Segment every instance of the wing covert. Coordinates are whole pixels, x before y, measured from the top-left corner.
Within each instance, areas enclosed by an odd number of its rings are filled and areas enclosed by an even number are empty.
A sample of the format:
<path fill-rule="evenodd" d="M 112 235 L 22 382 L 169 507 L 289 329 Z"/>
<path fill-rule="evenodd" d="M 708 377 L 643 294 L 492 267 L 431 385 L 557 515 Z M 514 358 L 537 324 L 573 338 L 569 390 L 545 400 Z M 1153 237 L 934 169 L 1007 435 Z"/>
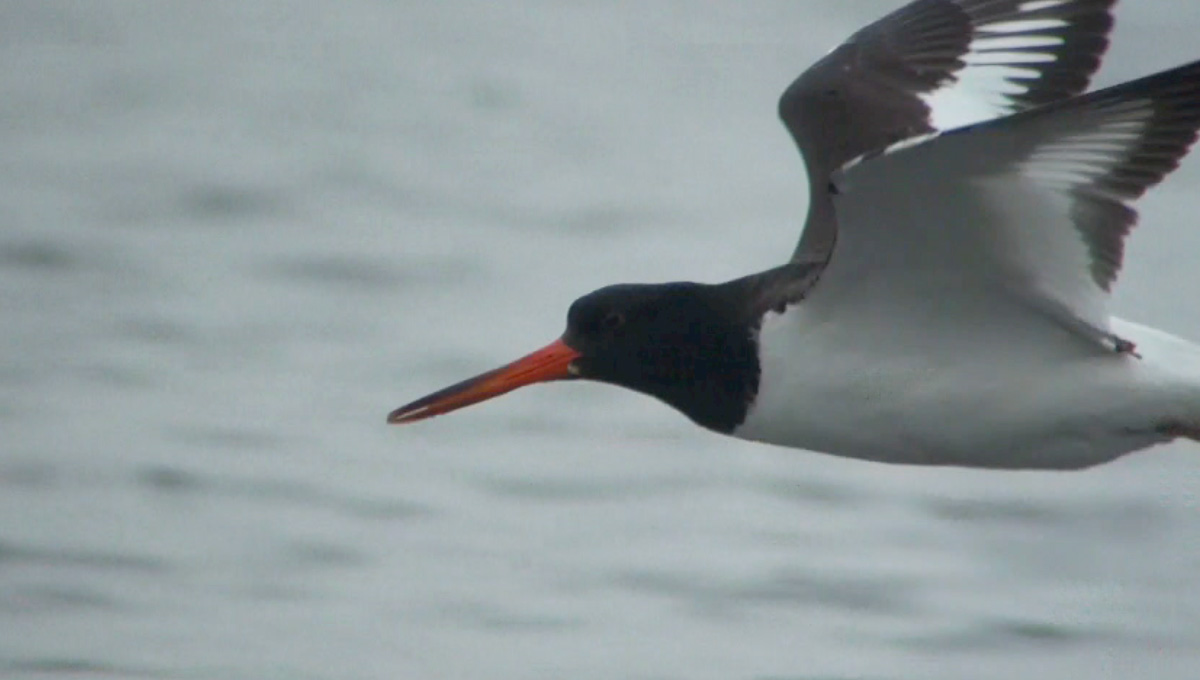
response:
<path fill-rule="evenodd" d="M 916 136 L 952 129 L 1049 103 L 1084 91 L 1107 49 L 1114 0 L 916 0 L 857 32 L 796 79 L 781 97 L 778 113 L 803 154 L 810 182 L 810 206 L 805 228 L 793 261 L 827 261 L 836 240 L 836 218 L 826 188 L 833 171 L 854 158 Z"/>
<path fill-rule="evenodd" d="M 865 305 L 885 303 L 895 308 L 939 305 L 963 293 L 984 296 L 997 306 L 1006 301 L 1040 309 L 1069 326 L 1103 336 L 1108 331 L 1108 295 L 1120 268 L 1125 239 L 1138 220 L 1132 202 L 1172 171 L 1195 142 L 1200 125 L 1200 65 L 1199 61 L 1120 85 L 918 141 L 902 143 L 851 162 L 833 176 L 841 191 L 834 201 L 841 227 L 838 247 L 813 295 Z"/>

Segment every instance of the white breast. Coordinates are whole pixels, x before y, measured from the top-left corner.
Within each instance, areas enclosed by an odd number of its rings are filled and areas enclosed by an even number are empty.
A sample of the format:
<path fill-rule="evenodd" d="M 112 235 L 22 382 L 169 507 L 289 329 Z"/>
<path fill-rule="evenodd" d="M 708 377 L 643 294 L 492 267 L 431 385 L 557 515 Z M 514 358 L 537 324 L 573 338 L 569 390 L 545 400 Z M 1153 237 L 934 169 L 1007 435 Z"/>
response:
<path fill-rule="evenodd" d="M 760 335 L 762 375 L 759 393 L 744 424 L 733 433 L 737 437 L 854 458 L 895 463 L 1001 468 L 1077 468 L 1098 464 L 1167 439 L 1154 429 L 1166 419 L 1200 418 L 1200 349 L 1171 335 L 1113 319 L 1119 330 L 1137 343 L 1142 359 L 1102 350 L 1050 325 L 1019 327 L 1008 325 L 965 327 L 920 318 L 920 309 L 905 321 L 857 314 L 855 323 L 806 315 L 803 304 L 766 321 Z M 1194 369 L 1186 374 L 1176 370 L 1181 359 Z"/>

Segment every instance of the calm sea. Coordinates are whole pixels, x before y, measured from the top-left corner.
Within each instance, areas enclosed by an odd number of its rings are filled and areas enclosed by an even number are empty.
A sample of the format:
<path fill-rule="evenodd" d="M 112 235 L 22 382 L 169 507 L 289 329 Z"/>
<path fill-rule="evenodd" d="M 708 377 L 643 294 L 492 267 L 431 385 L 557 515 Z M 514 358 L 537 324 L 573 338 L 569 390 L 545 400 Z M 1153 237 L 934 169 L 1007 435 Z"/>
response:
<path fill-rule="evenodd" d="M 782 87 L 839 39 L 900 2 L 514 0 L 509 2 L 5 0 L 0 8 L 0 677 L 11 678 L 329 679 L 942 680 L 1200 678 L 1200 446 L 1174 445 L 1084 473 L 1000 473 L 894 468 L 736 442 L 700 431 L 663 405 L 626 391 L 578 384 L 532 388 L 448 418 L 402 429 L 384 426 L 386 412 L 432 389 L 518 356 L 558 336 L 573 297 L 611 281 L 720 280 L 779 263 L 793 246 L 806 202 L 802 167 L 773 110 Z M 1146 201 L 1115 306 L 1119 314 L 1200 339 L 1200 162 L 1192 161 Z M 1200 57 L 1200 2 L 1141 0 L 1124 3 L 1102 85 Z"/>

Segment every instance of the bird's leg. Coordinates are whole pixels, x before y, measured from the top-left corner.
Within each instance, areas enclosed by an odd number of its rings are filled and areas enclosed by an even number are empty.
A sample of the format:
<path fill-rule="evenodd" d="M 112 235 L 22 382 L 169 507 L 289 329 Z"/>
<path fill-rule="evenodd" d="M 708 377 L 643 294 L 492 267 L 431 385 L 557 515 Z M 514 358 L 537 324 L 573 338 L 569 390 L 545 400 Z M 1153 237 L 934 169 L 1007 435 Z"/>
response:
<path fill-rule="evenodd" d="M 1142 356 L 1136 351 L 1136 344 L 1130 341 L 1110 333 L 1108 336 L 1109 341 L 1112 342 L 1114 351 L 1119 354 L 1128 354 L 1141 360 Z"/>
<path fill-rule="evenodd" d="M 1105 326 L 1101 326 L 1091 323 L 1077 315 L 1062 303 L 1043 299 L 1034 301 L 1035 306 L 1069 329 L 1095 340 L 1099 344 L 1106 346 L 1116 353 L 1128 355 L 1138 359 L 1143 358 L 1137 351 L 1135 343 L 1119 336 L 1114 333 Z"/>

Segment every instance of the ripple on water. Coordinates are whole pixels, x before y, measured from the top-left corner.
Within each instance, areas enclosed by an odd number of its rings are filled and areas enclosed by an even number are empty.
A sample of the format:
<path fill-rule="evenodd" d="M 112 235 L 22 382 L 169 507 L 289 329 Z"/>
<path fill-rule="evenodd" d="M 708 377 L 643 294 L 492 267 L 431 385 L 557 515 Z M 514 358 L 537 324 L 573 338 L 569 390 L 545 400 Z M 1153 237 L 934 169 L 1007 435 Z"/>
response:
<path fill-rule="evenodd" d="M 96 591 L 77 585 L 51 585 L 41 584 L 19 585 L 10 584 L 0 594 L 0 611 L 15 614 L 67 613 L 90 610 L 101 611 L 112 611 L 121 608 L 117 601 Z"/>
<path fill-rule="evenodd" d="M 1110 631 L 1052 621 L 1029 619 L 995 618 L 970 622 L 955 630 L 916 637 L 907 636 L 896 640 L 905 647 L 925 651 L 949 652 L 954 651 L 968 651 L 973 652 L 1007 650 L 1036 647 L 1041 648 L 1103 643 L 1110 646 L 1119 642 L 1119 636 Z"/>
<path fill-rule="evenodd" d="M 475 628 L 510 632 L 547 631 L 561 630 L 581 627 L 586 624 L 584 620 L 558 615 L 538 613 L 530 611 L 520 611 L 511 607 L 502 607 L 494 604 L 474 601 L 446 602 L 439 607 L 438 614 L 456 624 Z"/>
<path fill-rule="evenodd" d="M 300 504 L 307 506 L 324 506 L 333 511 L 359 517 L 388 520 L 416 518 L 428 514 L 428 508 L 399 498 L 374 498 L 362 496 L 344 495 L 305 484 L 280 480 L 227 480 L 216 487 L 220 491 L 254 498 L 258 500 Z"/>
<path fill-rule="evenodd" d="M 572 477 L 551 478 L 507 477 L 488 477 L 476 480 L 476 485 L 495 497 L 542 502 L 601 502 L 651 498 L 664 493 L 673 493 L 696 488 L 681 478 L 665 477 L 659 480 L 643 478 L 613 477 L 606 479 L 595 477 L 586 478 Z"/>
<path fill-rule="evenodd" d="M 32 489 L 43 490 L 51 488 L 61 480 L 61 470 L 54 464 L 48 461 L 26 458 L 0 462 L 0 487 L 5 487 L 17 489 Z"/>
<path fill-rule="evenodd" d="M 146 465 L 138 468 L 134 475 L 136 485 L 159 493 L 177 494 L 194 493 L 204 488 L 205 484 L 199 476 L 189 471 L 165 465 Z"/>
<path fill-rule="evenodd" d="M 211 222 L 244 223 L 245 220 L 264 217 L 279 213 L 283 207 L 283 203 L 272 192 L 243 186 L 223 185 L 203 185 L 190 187 L 180 195 L 179 206 L 184 215 Z"/>
<path fill-rule="evenodd" d="M 806 479 L 771 477 L 765 477 L 752 481 L 756 489 L 776 498 L 805 505 L 815 504 L 833 507 L 842 507 L 849 506 L 862 507 L 871 500 L 866 491 L 848 484 L 834 484 L 815 479 Z"/>
<path fill-rule="evenodd" d="M 281 259 L 275 258 L 264 261 L 257 267 L 258 273 L 266 278 L 307 285 L 329 286 L 333 285 L 369 292 L 405 287 L 424 287 L 458 283 L 475 277 L 479 272 L 473 261 L 467 258 L 424 258 L 420 260 L 400 261 L 356 255 L 310 255 Z"/>
<path fill-rule="evenodd" d="M 683 601 L 699 610 L 725 612 L 760 607 L 810 608 L 815 607 L 856 612 L 893 615 L 914 611 L 914 584 L 892 578 L 882 579 L 862 575 L 802 573 L 798 571 L 773 572 L 756 578 L 722 581 L 703 578 L 693 574 L 678 574 L 662 572 L 627 571 L 614 576 L 613 583 L 622 588 Z"/>
<path fill-rule="evenodd" d="M 178 345 L 195 339 L 195 332 L 175 320 L 160 316 L 151 317 L 147 316 L 121 318 L 116 325 L 116 331 L 120 338 L 160 345 Z"/>
<path fill-rule="evenodd" d="M 955 521 L 1018 527 L 1051 527 L 1076 532 L 1085 531 L 1114 536 L 1144 536 L 1147 532 L 1164 528 L 1171 518 L 1168 510 L 1147 500 L 1117 499 L 1086 502 L 1038 502 L 1025 499 L 989 499 L 925 498 L 920 501 L 922 509 L 936 518 Z"/>
<path fill-rule="evenodd" d="M 761 578 L 740 584 L 730 590 L 730 596 L 742 602 L 787 606 L 795 605 L 816 606 L 858 612 L 895 614 L 914 610 L 911 594 L 915 589 L 913 585 L 897 578 L 882 578 L 842 573 L 817 574 L 790 570 L 771 573 Z"/>
<path fill-rule="evenodd" d="M 266 480 L 223 477 L 207 475 L 165 464 L 147 464 L 136 469 L 132 480 L 135 485 L 162 494 L 202 494 L 302 506 L 307 508 L 324 507 L 334 512 L 357 518 L 384 521 L 413 519 L 431 514 L 429 508 L 401 498 L 345 494 L 323 489 L 311 484 L 277 479 Z"/>
<path fill-rule="evenodd" d="M 0 671 L 4 671 L 4 677 L 27 676 L 33 678 L 73 677 L 82 678 L 169 678 L 177 675 L 148 669 L 114 665 L 68 657 L 58 658 L 37 658 L 0 662 Z"/>
<path fill-rule="evenodd" d="M 104 387 L 135 390 L 148 388 L 156 385 L 155 373 L 151 369 L 141 366 L 136 366 L 108 361 L 97 361 L 77 368 L 72 372 L 82 380 L 91 384 Z"/>
<path fill-rule="evenodd" d="M 60 548 L 45 548 L 19 544 L 8 541 L 0 541 L 0 568 L 9 565 L 61 566 L 147 574 L 160 574 L 169 571 L 168 563 L 160 559 L 141 555 Z"/>
<path fill-rule="evenodd" d="M 281 557 L 284 562 L 294 567 L 328 569 L 337 569 L 361 566 L 367 561 L 364 553 L 350 548 L 345 545 L 326 541 L 312 540 L 301 540 L 288 543 L 283 550 Z"/>
<path fill-rule="evenodd" d="M 286 541 L 272 549 L 268 568 L 234 585 L 230 591 L 233 596 L 261 602 L 299 602 L 324 598 L 328 593 L 320 586 L 321 578 L 313 576 L 329 572 L 340 572 L 330 577 L 336 580 L 346 579 L 345 571 L 358 569 L 369 564 L 368 553 L 346 544 L 318 538 L 305 538 Z"/>
<path fill-rule="evenodd" d="M 188 426 L 174 426 L 166 429 L 166 435 L 172 441 L 210 451 L 249 452 L 277 451 L 283 448 L 286 442 L 281 435 L 264 430 L 232 425 L 190 425 Z"/>
<path fill-rule="evenodd" d="M 70 270 L 78 268 L 80 261 L 76 254 L 62 243 L 43 240 L 27 240 L 0 244 L 0 269 L 10 268 L 19 270 L 57 272 Z"/>

